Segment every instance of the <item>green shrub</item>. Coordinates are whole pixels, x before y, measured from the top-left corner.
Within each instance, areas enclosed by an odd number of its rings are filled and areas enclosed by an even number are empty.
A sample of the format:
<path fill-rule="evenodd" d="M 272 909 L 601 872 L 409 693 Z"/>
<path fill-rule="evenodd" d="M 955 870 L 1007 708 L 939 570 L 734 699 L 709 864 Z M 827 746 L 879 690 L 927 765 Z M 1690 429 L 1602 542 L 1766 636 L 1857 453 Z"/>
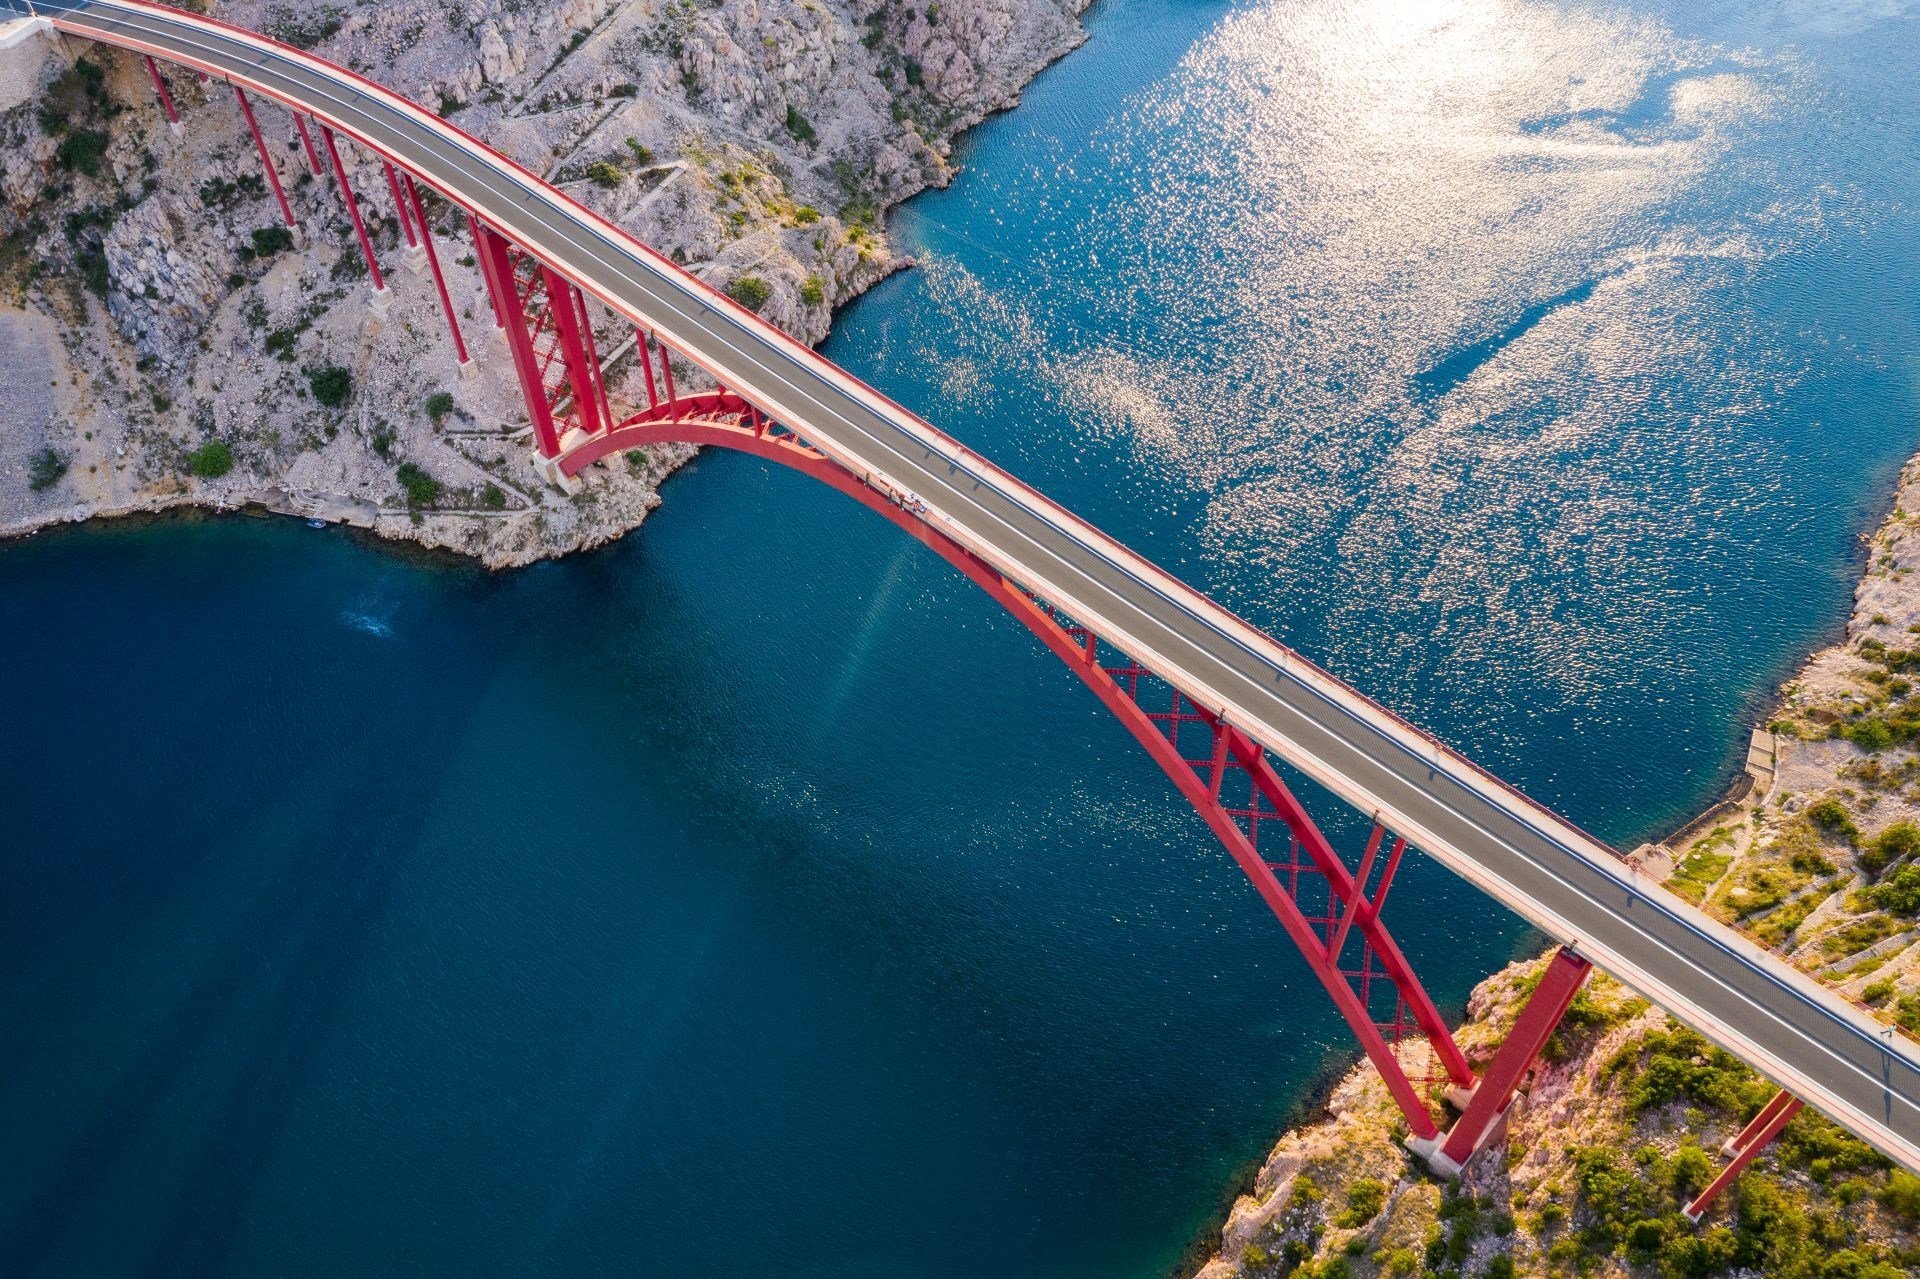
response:
<path fill-rule="evenodd" d="M 608 189 L 617 188 L 624 179 L 624 173 L 616 166 L 606 161 L 596 161 L 587 169 L 587 175 L 595 184 Z"/>
<path fill-rule="evenodd" d="M 1420 1258 L 1411 1248 L 1399 1247 L 1376 1254 L 1374 1259 L 1380 1267 L 1379 1273 L 1399 1279 L 1416 1275 L 1420 1268 Z"/>
<path fill-rule="evenodd" d="M 1909 820 L 1901 820 L 1890 824 L 1870 841 L 1860 855 L 1861 866 L 1875 876 L 1888 865 L 1920 849 L 1920 826 Z"/>
<path fill-rule="evenodd" d="M 1876 753 L 1885 750 L 1894 743 L 1895 737 L 1892 729 L 1884 720 L 1869 717 L 1847 723 L 1838 728 L 1837 735 L 1870 753 Z"/>
<path fill-rule="evenodd" d="M 58 482 L 67 472 L 69 464 L 66 458 L 50 447 L 44 447 L 32 455 L 29 461 L 28 473 L 30 489 L 35 492 L 43 491 Z"/>
<path fill-rule="evenodd" d="M 786 110 L 785 129 L 794 140 L 803 144 L 812 144 L 815 140 L 815 131 L 808 119 L 789 103 Z"/>
<path fill-rule="evenodd" d="M 1759 1109 L 1774 1091 L 1736 1059 L 1692 1031 L 1678 1026 L 1649 1033 L 1639 1044 L 1627 1043 L 1605 1066 L 1606 1073 L 1630 1073 L 1624 1096 L 1630 1114 L 1682 1098 L 1744 1119 Z M 1632 1070 L 1643 1051 L 1647 1058 L 1637 1071 Z"/>
<path fill-rule="evenodd" d="M 1295 1179 L 1289 1202 L 1292 1208 L 1304 1208 L 1320 1201 L 1325 1195 L 1314 1178 L 1302 1172 Z"/>
<path fill-rule="evenodd" d="M 654 160 L 654 154 L 649 147 L 641 143 L 635 138 L 630 136 L 625 140 L 625 144 L 631 151 L 637 164 L 643 166 L 651 165 Z"/>
<path fill-rule="evenodd" d="M 1357 1228 L 1373 1220 L 1384 1207 L 1388 1187 L 1378 1179 L 1363 1178 L 1353 1181 L 1348 1190 L 1348 1203 L 1346 1208 L 1332 1219 L 1332 1225 L 1342 1228 Z"/>
<path fill-rule="evenodd" d="M 90 292 L 105 301 L 111 286 L 110 273 L 104 252 L 98 248 L 90 247 L 77 250 L 75 259 L 83 281 Z"/>
<path fill-rule="evenodd" d="M 1910 917 L 1920 914 L 1920 865 L 1908 865 L 1865 890 L 1866 897 L 1875 906 L 1902 916 Z"/>
<path fill-rule="evenodd" d="M 294 329 L 276 329 L 268 335 L 265 341 L 265 350 L 283 360 L 290 360 L 294 346 L 298 337 L 298 331 Z"/>
<path fill-rule="evenodd" d="M 646 471 L 649 461 L 647 453 L 642 449 L 635 449 L 625 450 L 623 456 L 631 474 L 640 475 Z"/>
<path fill-rule="evenodd" d="M 1485 1279 L 1515 1279 L 1516 1271 L 1514 1263 L 1510 1255 L 1502 1254 L 1492 1258 L 1482 1273 Z"/>
<path fill-rule="evenodd" d="M 1823 1117 L 1811 1111 L 1804 1111 L 1784 1129 L 1777 1141 L 1778 1158 L 1784 1166 L 1806 1166 L 1815 1182 L 1825 1184 L 1837 1173 L 1879 1169 L 1886 1166 L 1884 1159 L 1873 1149 Z"/>
<path fill-rule="evenodd" d="M 56 150 L 55 159 L 60 168 L 69 171 L 77 171 L 89 176 L 97 176 L 100 164 L 110 143 L 109 136 L 104 132 L 88 130 L 75 130 L 66 135 Z"/>
<path fill-rule="evenodd" d="M 216 479 L 228 474 L 232 469 L 234 461 L 230 446 L 224 441 L 215 439 L 207 442 L 188 455 L 187 461 L 190 474 L 202 479 Z"/>
<path fill-rule="evenodd" d="M 745 275 L 736 278 L 727 285 L 726 291 L 729 297 L 749 309 L 757 312 L 770 300 L 772 293 L 771 286 L 761 277 L 754 275 Z"/>
<path fill-rule="evenodd" d="M 289 250 L 294 247 L 294 239 L 290 230 L 282 225 L 255 229 L 251 234 L 252 247 L 258 256 L 267 256 L 273 253 Z"/>
<path fill-rule="evenodd" d="M 1733 1265 L 1738 1254 L 1737 1240 L 1733 1232 L 1723 1227 L 1716 1227 L 1699 1236 L 1682 1235 L 1668 1241 L 1664 1254 L 1660 1260 L 1660 1272 L 1664 1279 L 1703 1279 L 1724 1272 Z"/>
<path fill-rule="evenodd" d="M 499 485 L 489 482 L 482 490 L 480 496 L 481 505 L 488 510 L 496 511 L 503 510 L 506 505 L 506 495 Z"/>
<path fill-rule="evenodd" d="M 353 383 L 350 371 L 338 366 L 325 366 L 307 370 L 307 376 L 311 392 L 315 400 L 326 407 L 338 407 L 345 404 L 351 396 Z"/>
<path fill-rule="evenodd" d="M 1860 840 L 1860 831 L 1851 816 L 1837 798 L 1828 796 L 1806 809 L 1806 816 L 1825 833 L 1838 838 L 1851 846 L 1857 846 Z"/>
<path fill-rule="evenodd" d="M 1896 1169 L 1890 1173 L 1886 1186 L 1879 1193 L 1879 1203 L 1890 1212 L 1911 1222 L 1920 1222 L 1920 1178 L 1904 1170 Z"/>
<path fill-rule="evenodd" d="M 435 424 L 439 424 L 454 408 L 455 402 L 453 395 L 445 391 L 439 391 L 428 396 L 424 405 L 425 413 Z"/>
<path fill-rule="evenodd" d="M 801 205 L 795 209 L 792 216 L 797 224 L 808 224 L 817 223 L 821 216 L 817 209 L 809 205 Z"/>
<path fill-rule="evenodd" d="M 1884 978 L 1867 985 L 1861 992 L 1861 997 L 1867 1004 L 1876 1006 L 1883 1003 L 1895 993 L 1895 982 L 1890 978 Z"/>
<path fill-rule="evenodd" d="M 413 462 L 403 462 L 396 468 L 396 478 L 404 490 L 409 508 L 416 509 L 428 506 L 438 499 L 442 491 L 442 484 Z"/>
<path fill-rule="evenodd" d="M 1677 1198 L 1688 1199 L 1708 1184 L 1716 1174 L 1717 1169 L 1711 1156 L 1693 1141 L 1687 1140 L 1679 1147 L 1668 1164 L 1667 1172 L 1670 1187 Z"/>
<path fill-rule="evenodd" d="M 801 289 L 801 299 L 807 306 L 818 306 L 823 304 L 825 300 L 825 281 L 819 275 L 809 275 L 804 282 Z"/>

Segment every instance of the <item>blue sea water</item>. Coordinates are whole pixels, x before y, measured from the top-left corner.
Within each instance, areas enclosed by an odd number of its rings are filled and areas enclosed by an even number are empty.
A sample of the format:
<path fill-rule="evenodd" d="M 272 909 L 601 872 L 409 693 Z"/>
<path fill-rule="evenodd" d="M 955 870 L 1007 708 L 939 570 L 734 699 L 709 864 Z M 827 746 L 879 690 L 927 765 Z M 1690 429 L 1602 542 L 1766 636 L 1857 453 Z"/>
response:
<path fill-rule="evenodd" d="M 0 548 L 0 1132 L 0 1274 L 1160 1277 L 1215 1217 L 1222 1193 L 1352 1047 L 1328 1003 L 1239 875 L 1123 732 L 1014 624 L 882 521 L 753 460 L 707 454 L 674 479 L 642 532 L 602 551 L 502 576 L 275 521 L 175 521 L 83 527 Z M 1898 0 L 1618 6 L 1472 0 L 1101 0 L 1089 42 L 963 143 L 961 179 L 899 212 L 896 231 L 921 262 L 845 311 L 827 350 L 848 367 L 1598 833 L 1627 845 L 1682 817 L 1724 785 L 1767 691 L 1845 615 L 1860 547 L 1920 435 L 1920 96 L 1910 91 L 1920 15 Z M 1443 1004 L 1526 944 L 1520 924 L 1427 862 L 1405 869 L 1389 920 Z"/>

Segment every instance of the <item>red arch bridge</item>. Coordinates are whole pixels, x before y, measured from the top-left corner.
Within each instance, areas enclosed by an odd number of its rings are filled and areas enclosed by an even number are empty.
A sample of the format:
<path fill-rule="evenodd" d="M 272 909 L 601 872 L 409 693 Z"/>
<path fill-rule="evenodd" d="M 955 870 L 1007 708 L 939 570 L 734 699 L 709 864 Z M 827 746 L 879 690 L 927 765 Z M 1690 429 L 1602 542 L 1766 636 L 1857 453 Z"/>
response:
<path fill-rule="evenodd" d="M 293 225 L 277 166 L 283 161 L 331 174 L 366 259 L 377 311 L 392 297 L 339 154 L 348 142 L 378 157 L 412 258 L 430 270 L 461 366 L 474 358 L 451 301 L 417 187 L 428 186 L 461 211 L 534 427 L 534 465 L 558 484 L 624 449 L 674 440 L 735 449 L 796 469 L 878 512 L 933 550 L 1020 620 L 1125 724 L 1226 847 L 1321 982 L 1405 1115 L 1412 1145 L 1441 1170 L 1457 1169 L 1489 1136 L 1593 964 L 1766 1074 L 1782 1091 L 1732 1143 L 1726 1173 L 1693 1204 L 1695 1214 L 1807 1102 L 1908 1167 L 1920 1169 L 1920 1053 L 1872 1016 L 1650 881 L 1613 851 L 1125 548 L 663 258 L 549 184 L 415 103 L 341 67 L 241 28 L 140 0 L 76 0 L 31 6 L 55 31 L 127 50 L 143 59 L 170 124 L 181 122 L 157 59 L 232 87 L 284 216 Z M 1562 943 L 1505 1043 L 1476 1075 L 1389 932 L 1382 910 L 1409 846 L 1417 846 Z M 633 329 L 649 407 L 620 421 L 611 413 L 594 333 L 610 324 Z M 1280 760 L 1374 820 L 1371 835 L 1357 850 L 1336 850 L 1283 779 Z M 263 137 L 254 104 L 264 99 L 292 116 L 281 155 Z M 692 393 L 675 385 L 674 362 L 704 370 L 719 388 Z M 1443 1084 L 1458 1115 L 1445 1127 L 1428 1084 Z"/>

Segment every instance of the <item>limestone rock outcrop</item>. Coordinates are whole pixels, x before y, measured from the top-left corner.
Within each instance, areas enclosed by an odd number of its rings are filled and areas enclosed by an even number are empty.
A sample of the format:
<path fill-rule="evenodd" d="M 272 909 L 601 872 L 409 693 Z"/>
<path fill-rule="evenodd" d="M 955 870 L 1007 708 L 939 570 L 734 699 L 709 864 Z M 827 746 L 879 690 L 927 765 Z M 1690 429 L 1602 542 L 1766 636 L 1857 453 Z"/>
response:
<path fill-rule="evenodd" d="M 467 343 L 481 355 L 479 376 L 458 379 L 433 286 L 409 274 L 380 164 L 344 144 L 341 151 L 395 299 L 383 317 L 367 307 L 368 274 L 327 172 L 314 174 L 284 112 L 260 103 L 261 124 L 299 225 L 288 235 L 230 95 L 183 72 L 168 77 L 186 127 L 168 131 L 141 64 L 126 55 L 68 42 L 80 64 L 49 58 L 30 100 L 0 115 L 0 318 L 36 343 L 58 334 L 57 375 L 0 465 L 0 536 L 98 512 L 249 503 L 342 519 L 507 566 L 592 545 L 631 530 L 658 502 L 657 485 L 690 452 L 666 448 L 592 467 L 580 494 L 543 485 L 532 467 L 518 387 L 490 337 L 489 306 L 456 211 L 435 205 L 430 213 Z M 894 7 L 863 0 L 566 0 L 396 0 L 378 5 L 304 5 L 285 0 L 214 0 L 209 10 L 378 78 L 489 142 L 716 286 L 756 301 L 764 317 L 809 343 L 824 338 L 834 309 L 904 263 L 887 242 L 884 209 L 954 174 L 948 158 L 955 133 L 1014 100 L 1036 71 L 1080 42 L 1082 0 L 933 0 Z M 634 371 L 615 362 L 607 379 L 618 410 L 645 398 Z M 430 501 L 397 481 L 402 463 L 425 470 L 440 487 Z M 604 313 L 597 324 L 603 354 L 627 335 Z M 206 460 L 216 441 L 232 459 L 227 470 Z"/>

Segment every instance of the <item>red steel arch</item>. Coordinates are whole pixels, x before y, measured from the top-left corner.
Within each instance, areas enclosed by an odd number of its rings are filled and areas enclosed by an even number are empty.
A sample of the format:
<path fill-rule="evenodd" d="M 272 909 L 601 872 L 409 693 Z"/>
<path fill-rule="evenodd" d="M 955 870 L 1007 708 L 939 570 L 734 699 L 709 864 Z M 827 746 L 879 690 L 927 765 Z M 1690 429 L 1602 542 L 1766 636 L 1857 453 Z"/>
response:
<path fill-rule="evenodd" d="M 1415 1137 L 1433 1139 L 1439 1131 L 1420 1083 L 1441 1080 L 1466 1089 L 1475 1078 L 1446 1024 L 1381 919 L 1381 908 L 1408 845 L 1376 822 L 1356 870 L 1351 870 L 1286 784 L 1260 745 L 1123 655 L 1104 656 L 1099 638 L 990 566 L 942 530 L 942 517 L 909 493 L 888 491 L 875 477 L 855 475 L 727 389 L 659 399 L 658 384 L 671 385 L 670 354 L 662 343 L 658 351 L 663 377 L 654 381 L 654 341 L 641 333 L 635 345 L 655 404 L 560 455 L 557 467 L 568 476 L 634 448 L 679 442 L 732 449 L 797 470 L 876 511 L 947 561 L 1015 617 L 1080 678 L 1137 739 L 1220 840 L 1300 951 L 1384 1080 Z M 1423 1038 L 1430 1054 L 1428 1071 L 1411 1070 L 1399 1044 Z M 1156 690 L 1166 702 L 1142 700 Z"/>
<path fill-rule="evenodd" d="M 570 486 L 582 468 L 631 448 L 674 441 L 736 449 L 797 470 L 876 510 L 950 563 L 1011 613 L 1078 675 L 1136 738 L 1218 837 L 1305 958 L 1383 1078 L 1415 1137 L 1432 1142 L 1439 1134 L 1432 1105 L 1418 1083 L 1439 1080 L 1470 1089 L 1475 1076 L 1380 916 L 1408 844 L 1376 821 L 1356 869 L 1350 869 L 1286 784 L 1262 745 L 1171 685 L 988 564 L 945 530 L 943 516 L 883 480 L 845 468 L 731 390 L 680 393 L 666 347 L 636 333 L 649 408 L 615 423 L 583 283 L 520 249 L 483 215 L 335 117 L 251 85 L 288 108 L 310 166 L 321 169 L 303 114 L 320 126 L 339 190 L 374 282 L 376 313 L 391 298 L 334 140 L 336 133 L 382 159 L 398 218 L 411 241 L 416 228 L 463 368 L 469 358 L 415 184 L 430 185 L 467 216 L 480 269 L 534 428 L 536 466 L 552 481 Z M 182 61 L 202 74 L 230 78 L 220 67 L 132 37 L 115 36 L 115 42 L 138 53 Z M 1398 1046 L 1424 1038 L 1431 1069 L 1411 1072 Z M 277 191 L 276 161 L 249 107 L 245 118 Z M 714 290 L 715 305 L 736 305 Z"/>

